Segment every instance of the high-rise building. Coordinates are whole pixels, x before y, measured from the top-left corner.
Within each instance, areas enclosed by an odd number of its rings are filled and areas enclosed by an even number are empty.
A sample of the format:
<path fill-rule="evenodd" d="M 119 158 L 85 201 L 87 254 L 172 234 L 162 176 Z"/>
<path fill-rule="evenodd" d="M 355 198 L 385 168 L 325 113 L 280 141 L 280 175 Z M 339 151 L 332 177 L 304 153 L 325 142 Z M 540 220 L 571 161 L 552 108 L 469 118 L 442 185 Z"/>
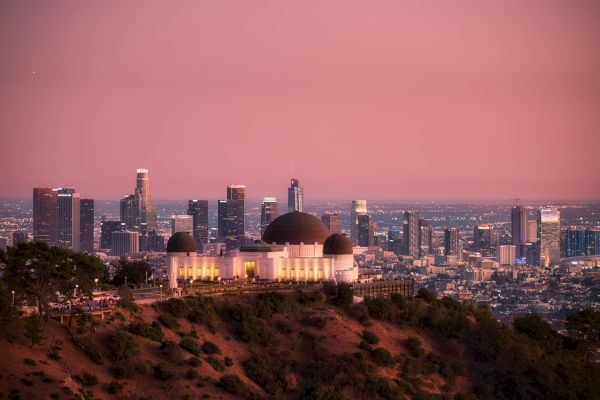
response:
<path fill-rule="evenodd" d="M 0 251 L 6 252 L 7 248 L 7 239 L 3 237 L 0 237 Z"/>
<path fill-rule="evenodd" d="M 171 234 L 173 235 L 178 232 L 184 232 L 193 235 L 193 216 L 187 214 L 183 215 L 171 215 Z"/>
<path fill-rule="evenodd" d="M 276 198 L 272 197 L 266 197 L 262 200 L 261 207 L 261 237 L 264 232 L 266 228 L 278 215 L 278 207 Z"/>
<path fill-rule="evenodd" d="M 51 244 L 56 244 L 56 231 L 57 209 L 57 192 L 50 188 L 33 188 L 33 240 L 36 242 L 45 242 Z"/>
<path fill-rule="evenodd" d="M 100 249 L 104 250 L 108 250 L 112 249 L 112 233 L 127 230 L 126 224 L 120 221 L 102 220 L 101 223 L 101 228 Z"/>
<path fill-rule="evenodd" d="M 474 243 L 475 251 L 481 252 L 485 256 L 493 256 L 499 241 L 498 231 L 494 227 L 490 225 L 484 224 L 480 224 L 474 226 Z"/>
<path fill-rule="evenodd" d="M 521 206 L 517 206 L 511 209 L 511 233 L 512 238 L 511 243 L 516 246 L 517 252 L 517 256 L 523 256 L 524 245 L 528 242 L 528 229 L 527 210 Z"/>
<path fill-rule="evenodd" d="M 399 229 L 392 229 L 387 231 L 387 250 L 393 252 L 397 255 L 400 255 L 402 253 L 402 249 L 401 232 Z"/>
<path fill-rule="evenodd" d="M 331 234 L 338 234 L 342 233 L 340 215 L 337 213 L 326 213 L 321 216 L 321 221 L 326 225 L 329 230 Z"/>
<path fill-rule="evenodd" d="M 568 228 L 565 235 L 564 245 L 565 257 L 594 256 L 600 255 L 600 230 L 594 229 L 586 229 Z"/>
<path fill-rule="evenodd" d="M 120 221 L 124 223 L 128 230 L 132 230 L 139 229 L 139 208 L 136 199 L 136 195 L 125 195 L 120 201 Z"/>
<path fill-rule="evenodd" d="M 420 249 L 422 257 L 426 255 L 432 254 L 433 249 L 432 244 L 432 229 L 428 220 L 423 219 L 419 219 L 420 237 Z"/>
<path fill-rule="evenodd" d="M 298 211 L 303 212 L 303 189 L 300 185 L 299 179 L 292 178 L 290 186 L 288 189 L 288 212 Z"/>
<path fill-rule="evenodd" d="M 516 261 L 516 251 L 517 245 L 500 245 L 497 250 L 497 260 L 500 265 L 515 265 Z"/>
<path fill-rule="evenodd" d="M 573 228 L 569 228 L 566 230 L 564 246 L 565 257 L 573 257 L 585 255 L 584 245 L 585 237 L 585 231 L 580 229 Z"/>
<path fill-rule="evenodd" d="M 141 169 L 137 169 L 135 194 L 139 209 L 138 221 L 139 225 L 145 223 L 147 226 L 147 232 L 154 231 L 157 229 L 156 211 L 151 201 L 151 194 L 148 169 L 142 168 Z"/>
<path fill-rule="evenodd" d="M 351 207 L 351 220 L 350 222 L 351 240 L 354 246 L 358 245 L 358 216 L 363 215 L 367 213 L 367 204 L 366 200 L 353 200 Z"/>
<path fill-rule="evenodd" d="M 90 252 L 90 253 L 94 251 L 94 199 L 80 199 L 80 247 L 81 251 Z"/>
<path fill-rule="evenodd" d="M 404 249 L 403 253 L 416 259 L 420 256 L 419 224 L 418 212 L 407 211 L 404 212 L 403 231 L 403 239 Z"/>
<path fill-rule="evenodd" d="M 536 243 L 537 241 L 537 221 L 535 220 L 529 220 L 527 223 L 527 242 L 530 243 Z"/>
<path fill-rule="evenodd" d="M 374 245 L 374 224 L 368 214 L 362 214 L 358 216 L 358 246 L 361 246 L 365 247 Z"/>
<path fill-rule="evenodd" d="M 139 253 L 140 233 L 136 231 L 116 231 L 112 233 L 112 256 L 130 256 Z"/>
<path fill-rule="evenodd" d="M 60 188 L 55 190 L 57 193 L 57 245 L 60 247 L 70 249 L 76 252 L 80 251 L 80 195 L 72 188 Z"/>
<path fill-rule="evenodd" d="M 197 245 L 197 251 L 202 252 L 202 245 L 209 242 L 208 208 L 208 200 L 189 200 L 187 214 L 193 216 L 193 236 Z"/>
<path fill-rule="evenodd" d="M 219 200 L 218 205 L 218 219 L 219 241 L 225 243 L 228 252 L 238 248 L 243 240 L 245 233 L 245 185 L 229 185 L 227 189 L 227 200 Z"/>
<path fill-rule="evenodd" d="M 600 229 L 587 229 L 584 234 L 584 247 L 585 255 L 590 256 L 600 256 Z"/>
<path fill-rule="evenodd" d="M 540 245 L 540 265 L 547 266 L 560 262 L 560 212 L 555 208 L 542 208 L 537 212 L 538 237 L 538 241 Z"/>
<path fill-rule="evenodd" d="M 13 243 L 13 247 L 15 247 L 22 243 L 26 243 L 29 242 L 29 234 L 25 231 L 14 231 L 12 235 Z"/>
<path fill-rule="evenodd" d="M 446 255 L 456 256 L 460 256 L 460 250 L 459 233 L 458 228 L 453 227 L 451 228 L 445 229 L 444 234 L 444 246 Z"/>

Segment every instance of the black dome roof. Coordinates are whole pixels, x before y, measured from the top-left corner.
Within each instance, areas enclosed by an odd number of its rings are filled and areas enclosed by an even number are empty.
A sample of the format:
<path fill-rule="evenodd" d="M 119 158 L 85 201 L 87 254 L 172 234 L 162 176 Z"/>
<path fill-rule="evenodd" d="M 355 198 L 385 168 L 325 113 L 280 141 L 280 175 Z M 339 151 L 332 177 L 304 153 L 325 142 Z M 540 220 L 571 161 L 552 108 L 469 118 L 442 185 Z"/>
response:
<path fill-rule="evenodd" d="M 323 255 L 348 255 L 353 254 L 352 243 L 346 235 L 342 234 L 332 234 L 325 240 L 323 248 Z"/>
<path fill-rule="evenodd" d="M 185 232 L 177 232 L 169 238 L 167 245 L 167 252 L 196 252 L 196 243 L 193 237 L 189 234 Z"/>
<path fill-rule="evenodd" d="M 329 235 L 329 230 L 319 219 L 312 215 L 304 212 L 294 211 L 278 217 L 269 224 L 262 236 L 262 240 L 269 245 L 273 243 L 282 244 L 288 243 L 296 245 L 301 243 L 308 244 L 312 244 L 316 242 L 322 244 Z"/>

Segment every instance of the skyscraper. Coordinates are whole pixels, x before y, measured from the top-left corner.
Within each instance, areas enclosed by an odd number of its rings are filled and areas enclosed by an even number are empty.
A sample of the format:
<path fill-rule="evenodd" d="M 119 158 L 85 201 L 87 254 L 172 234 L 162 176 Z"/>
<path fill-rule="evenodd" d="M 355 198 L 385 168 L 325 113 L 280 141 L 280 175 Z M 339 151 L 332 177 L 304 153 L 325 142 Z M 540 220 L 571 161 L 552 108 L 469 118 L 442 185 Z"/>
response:
<path fill-rule="evenodd" d="M 53 189 L 57 192 L 57 245 L 60 247 L 70 249 L 77 252 L 80 250 L 80 195 L 72 188 Z"/>
<path fill-rule="evenodd" d="M 387 247 L 388 251 L 391 251 L 398 255 L 402 253 L 401 231 L 397 229 L 392 229 L 387 231 Z"/>
<path fill-rule="evenodd" d="M 125 195 L 120 201 L 120 221 L 124 223 L 129 230 L 139 229 L 138 222 L 138 215 L 139 211 L 135 195 Z"/>
<path fill-rule="evenodd" d="M 301 187 L 298 179 L 292 178 L 290 186 L 288 189 L 288 212 L 297 211 L 303 211 L 303 188 Z"/>
<path fill-rule="evenodd" d="M 45 242 L 51 244 L 56 244 L 56 236 L 57 204 L 57 192 L 50 188 L 33 188 L 33 240 L 36 242 Z"/>
<path fill-rule="evenodd" d="M 432 229 L 428 220 L 423 219 L 419 219 L 420 237 L 420 243 L 421 257 L 431 254 L 433 249 L 432 246 Z"/>
<path fill-rule="evenodd" d="M 419 224 L 418 212 L 406 211 L 404 214 L 403 228 L 404 254 L 412 257 L 416 259 L 420 256 Z"/>
<path fill-rule="evenodd" d="M 366 200 L 353 200 L 351 207 L 351 220 L 350 222 L 351 240 L 354 246 L 358 245 L 358 216 L 363 215 L 367 213 L 367 204 Z"/>
<path fill-rule="evenodd" d="M 94 199 L 80 199 L 80 247 L 81 251 L 90 252 L 94 252 Z"/>
<path fill-rule="evenodd" d="M 225 243 L 227 252 L 239 248 L 245 234 L 245 185 L 229 185 L 227 189 L 227 200 L 219 200 L 218 205 L 218 230 L 219 240 Z"/>
<path fill-rule="evenodd" d="M 358 246 L 363 246 L 365 247 L 374 245 L 374 224 L 368 214 L 362 214 L 358 216 Z"/>
<path fill-rule="evenodd" d="M 171 215 L 171 234 L 173 235 L 178 232 L 184 232 L 193 235 L 193 216 L 187 214 L 183 215 Z"/>
<path fill-rule="evenodd" d="M 528 230 L 527 211 L 521 206 L 517 206 L 511 209 L 511 229 L 512 239 L 511 243 L 516 246 L 517 256 L 519 257 L 524 256 L 524 246 L 528 241 Z"/>
<path fill-rule="evenodd" d="M 202 252 L 202 245 L 209 242 L 208 208 L 208 200 L 189 200 L 187 214 L 193 216 L 193 236 L 196 242 L 198 252 Z"/>
<path fill-rule="evenodd" d="M 107 250 L 112 249 L 112 233 L 114 232 L 123 231 L 127 229 L 126 224 L 120 221 L 102 220 L 101 223 L 101 235 L 99 247 L 103 250 Z"/>
<path fill-rule="evenodd" d="M 497 250 L 497 260 L 500 265 L 514 265 L 516 261 L 516 245 L 500 245 Z"/>
<path fill-rule="evenodd" d="M 338 234 L 342 233 L 340 215 L 336 213 L 326 213 L 321 216 L 321 221 L 326 225 L 329 230 L 331 234 Z"/>
<path fill-rule="evenodd" d="M 139 247 L 140 239 L 140 233 L 136 231 L 116 231 L 112 233 L 112 250 L 111 254 L 114 256 L 130 256 L 135 254 L 140 251 Z"/>
<path fill-rule="evenodd" d="M 266 197 L 262 200 L 261 207 L 261 237 L 264 232 L 266 228 L 278 215 L 278 207 L 276 198 L 272 197 Z"/>
<path fill-rule="evenodd" d="M 458 228 L 453 227 L 451 228 L 445 229 L 444 234 L 444 243 L 445 251 L 446 255 L 460 256 L 459 237 L 459 233 Z"/>
<path fill-rule="evenodd" d="M 527 242 L 530 243 L 536 243 L 537 241 L 537 221 L 535 220 L 529 220 L 527 223 Z"/>
<path fill-rule="evenodd" d="M 498 239 L 496 231 L 491 225 L 483 224 L 479 224 L 474 226 L 474 244 L 475 250 L 481 253 L 485 256 L 492 256 L 495 252 L 495 248 L 498 243 Z"/>
<path fill-rule="evenodd" d="M 540 248 L 540 265 L 549 266 L 560 261 L 560 212 L 555 208 L 542 208 L 537 212 L 538 240 Z"/>
<path fill-rule="evenodd" d="M 137 169 L 135 194 L 139 210 L 138 219 L 138 225 L 145 223 L 147 227 L 148 232 L 157 230 L 156 211 L 151 201 L 151 194 L 148 169 L 142 168 L 141 169 Z"/>

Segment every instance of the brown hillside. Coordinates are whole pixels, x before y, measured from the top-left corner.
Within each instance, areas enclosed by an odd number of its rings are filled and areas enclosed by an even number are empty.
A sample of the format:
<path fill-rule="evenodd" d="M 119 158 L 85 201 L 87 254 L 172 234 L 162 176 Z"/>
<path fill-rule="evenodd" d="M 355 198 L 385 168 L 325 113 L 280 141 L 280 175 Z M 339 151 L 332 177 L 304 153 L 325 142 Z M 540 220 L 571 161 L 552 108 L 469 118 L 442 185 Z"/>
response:
<path fill-rule="evenodd" d="M 12 398 L 31 399 L 210 399 L 259 398 L 302 398 L 300 382 L 307 384 L 306 371 L 311 364 L 315 348 L 322 349 L 341 359 L 357 359 L 377 378 L 389 378 L 385 382 L 396 382 L 400 386 L 401 377 L 418 380 L 421 392 L 450 395 L 466 390 L 469 381 L 461 374 L 450 383 L 437 373 L 415 374 L 403 369 L 403 361 L 415 359 L 407 349 L 405 342 L 409 337 L 419 338 L 424 352 L 442 356 L 451 356 L 455 360 L 462 360 L 460 345 L 451 350 L 422 331 L 373 320 L 363 324 L 352 318 L 343 310 L 318 300 L 301 304 L 291 295 L 284 299 L 289 306 L 285 311 L 261 317 L 270 336 L 267 344 L 240 338 L 235 319 L 222 315 L 228 307 L 254 307 L 256 296 L 246 295 L 240 297 L 227 297 L 215 298 L 214 307 L 219 311 L 203 323 L 194 323 L 184 317 L 175 318 L 180 325 L 177 329 L 160 325 L 164 335 L 162 342 L 171 341 L 177 344 L 161 350 L 161 343 L 136 335 L 131 335 L 139 350 L 128 362 L 130 376 L 122 377 L 112 369 L 118 362 L 111 359 L 106 339 L 111 333 L 126 329 L 132 321 L 142 321 L 149 325 L 168 313 L 160 304 L 139 306 L 137 311 L 115 310 L 110 317 L 100 322 L 94 332 L 87 325 L 84 334 L 78 334 L 75 322 L 72 327 L 75 337 L 89 337 L 99 350 L 103 361 L 102 365 L 95 363 L 76 344 L 67 326 L 53 320 L 45 324 L 45 340 L 32 348 L 21 327 L 17 327 L 7 338 L 0 338 L 2 353 L 0 360 L 0 399 Z M 274 360 L 284 356 L 290 366 L 280 383 L 289 390 L 274 389 L 268 384 L 253 381 L 243 364 L 253 355 L 264 356 Z M 188 361 L 194 356 L 179 346 L 185 334 L 199 345 L 207 341 L 214 343 L 221 353 L 210 356 L 205 351 L 198 355 L 202 363 L 195 367 Z M 349 383 L 335 380 L 330 383 L 346 398 L 368 398 Z M 237 375 L 243 383 L 240 389 L 225 388 L 219 381 L 225 375 Z M 386 364 L 377 362 L 370 352 L 374 348 L 383 348 L 391 354 L 393 361 Z M 380 339 L 370 350 L 363 340 L 362 334 L 366 328 Z M 110 393 L 107 385 L 114 381 L 124 385 L 119 394 Z M 48 355 L 55 343 L 60 343 L 60 360 L 53 359 Z M 219 371 L 209 364 L 209 357 L 215 357 L 223 370 Z M 83 376 L 87 373 L 97 378 L 98 383 L 90 385 Z M 405 390 L 394 398 L 412 398 Z M 231 358 L 233 365 L 223 365 L 225 357 Z M 265 369 L 278 373 L 281 368 L 273 366 Z M 357 369 L 357 377 L 366 372 Z"/>

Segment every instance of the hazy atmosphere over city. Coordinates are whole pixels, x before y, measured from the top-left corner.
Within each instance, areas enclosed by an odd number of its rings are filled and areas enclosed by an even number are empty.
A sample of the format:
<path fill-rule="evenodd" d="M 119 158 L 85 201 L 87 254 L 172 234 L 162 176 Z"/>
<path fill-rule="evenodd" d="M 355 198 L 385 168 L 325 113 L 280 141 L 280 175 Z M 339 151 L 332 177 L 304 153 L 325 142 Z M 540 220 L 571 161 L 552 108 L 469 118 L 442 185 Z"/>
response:
<path fill-rule="evenodd" d="M 246 183 L 249 198 L 282 197 L 290 172 L 290 160 L 312 199 L 495 199 L 599 199 L 597 158 L 600 96 L 600 5 L 596 2 L 503 1 L 499 2 L 304 1 L 300 2 L 182 1 L 175 6 L 159 1 L 46 2 L 30 1 L 3 1 L 0 6 L 0 133 L 2 141 L 0 164 L 0 198 L 29 198 L 32 186 L 68 184 L 97 199 L 116 199 L 130 187 L 130 171 L 143 166 L 153 173 L 153 193 L 156 199 L 199 197 L 217 199 L 227 183 Z"/>
<path fill-rule="evenodd" d="M 264 1 L 220 0 L 0 0 L 0 400 L 600 400 L 600 1 L 581 0 L 437 0 L 268 0 Z"/>

